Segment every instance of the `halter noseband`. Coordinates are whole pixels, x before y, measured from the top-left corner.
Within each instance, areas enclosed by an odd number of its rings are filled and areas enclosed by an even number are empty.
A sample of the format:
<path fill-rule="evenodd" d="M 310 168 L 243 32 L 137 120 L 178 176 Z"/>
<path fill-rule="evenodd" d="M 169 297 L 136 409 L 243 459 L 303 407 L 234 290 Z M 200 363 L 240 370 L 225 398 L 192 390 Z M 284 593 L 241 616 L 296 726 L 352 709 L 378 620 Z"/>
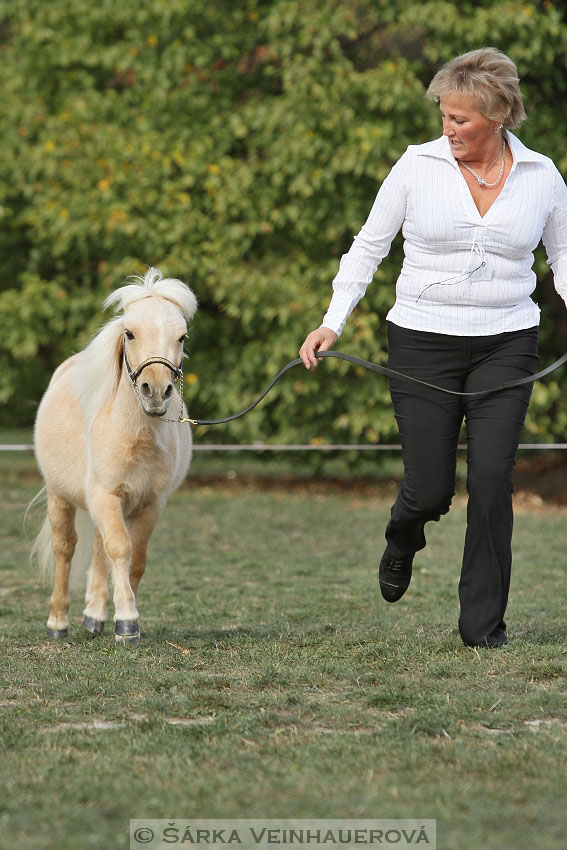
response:
<path fill-rule="evenodd" d="M 151 357 L 141 362 L 135 370 L 132 369 L 129 363 L 126 352 L 126 348 L 124 346 L 124 360 L 128 374 L 133 385 L 135 388 L 137 385 L 137 380 L 143 369 L 152 364 L 161 364 L 167 366 L 172 372 L 175 380 L 181 379 L 183 377 L 183 373 L 180 367 L 176 367 L 172 362 L 165 358 L 159 357 Z"/>
<path fill-rule="evenodd" d="M 177 420 L 168 419 L 165 417 L 161 417 L 162 421 L 175 422 L 180 422 L 185 421 L 183 417 L 184 410 L 183 407 L 183 372 L 181 367 L 176 367 L 172 362 L 165 358 L 157 356 L 148 358 L 140 363 L 134 371 L 129 364 L 126 352 L 126 348 L 124 345 L 123 352 L 124 361 L 128 375 L 131 381 L 132 389 L 141 404 L 140 390 L 137 384 L 137 380 L 145 367 L 154 364 L 159 364 L 164 365 L 170 369 L 174 377 L 174 381 L 179 380 L 178 392 L 180 399 L 180 412 Z"/>

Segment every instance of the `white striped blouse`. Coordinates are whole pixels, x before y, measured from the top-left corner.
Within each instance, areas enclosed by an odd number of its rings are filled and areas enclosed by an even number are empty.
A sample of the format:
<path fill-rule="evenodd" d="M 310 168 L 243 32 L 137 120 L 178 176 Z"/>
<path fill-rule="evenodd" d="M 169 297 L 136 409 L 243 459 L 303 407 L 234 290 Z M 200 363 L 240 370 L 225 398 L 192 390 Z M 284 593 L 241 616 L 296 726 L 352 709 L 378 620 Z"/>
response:
<path fill-rule="evenodd" d="M 539 323 L 539 308 L 530 297 L 537 283 L 532 267 L 534 250 L 542 238 L 554 275 L 555 287 L 567 304 L 567 187 L 551 159 L 526 148 L 518 138 L 508 132 L 507 136 L 514 164 L 503 188 L 485 215 L 481 217 L 445 136 L 425 144 L 409 147 L 383 182 L 367 220 L 340 263 L 339 271 L 333 282 L 333 295 L 322 325 L 340 334 L 348 317 L 362 296 L 399 230 L 402 226 L 405 258 L 396 287 L 396 300 L 386 319 L 405 328 L 461 336 L 489 335 L 533 327 Z"/>

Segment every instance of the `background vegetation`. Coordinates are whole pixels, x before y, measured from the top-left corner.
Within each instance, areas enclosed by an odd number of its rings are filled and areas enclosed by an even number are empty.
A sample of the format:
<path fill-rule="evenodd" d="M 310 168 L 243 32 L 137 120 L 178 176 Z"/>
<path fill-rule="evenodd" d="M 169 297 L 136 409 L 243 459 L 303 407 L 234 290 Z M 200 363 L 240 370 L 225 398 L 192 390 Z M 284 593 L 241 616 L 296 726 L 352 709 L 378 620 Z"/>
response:
<path fill-rule="evenodd" d="M 0 0 L 0 114 L 3 132 L 0 166 L 0 323 L 2 425 L 29 425 L 52 370 L 62 359 L 85 344 L 102 319 L 99 309 L 103 297 L 129 275 L 152 265 L 191 284 L 201 304 L 191 335 L 187 394 L 194 416 L 212 417 L 234 412 L 250 401 L 284 363 L 296 356 L 301 339 L 322 319 L 339 259 L 366 217 L 380 182 L 407 146 L 440 134 L 438 108 L 424 98 L 424 88 L 440 64 L 462 51 L 489 44 L 503 49 L 518 63 L 529 119 L 519 133 L 524 142 L 547 154 L 566 172 L 565 122 L 558 108 L 563 99 L 567 36 L 563 2 L 375 0 L 208 0 L 73 0 Z M 199 436 L 200 441 L 390 441 L 396 434 L 385 382 L 329 360 L 311 378 L 298 370 L 289 374 L 262 406 L 244 419 Z M 375 360 L 385 359 L 385 318 L 402 258 L 399 239 L 341 338 L 341 348 Z M 564 439 L 567 409 L 560 401 L 567 385 L 566 371 L 536 388 L 527 426 L 530 440 Z M 535 262 L 539 277 L 537 298 L 543 309 L 542 362 L 551 362 L 567 345 L 565 314 L 540 251 Z"/>

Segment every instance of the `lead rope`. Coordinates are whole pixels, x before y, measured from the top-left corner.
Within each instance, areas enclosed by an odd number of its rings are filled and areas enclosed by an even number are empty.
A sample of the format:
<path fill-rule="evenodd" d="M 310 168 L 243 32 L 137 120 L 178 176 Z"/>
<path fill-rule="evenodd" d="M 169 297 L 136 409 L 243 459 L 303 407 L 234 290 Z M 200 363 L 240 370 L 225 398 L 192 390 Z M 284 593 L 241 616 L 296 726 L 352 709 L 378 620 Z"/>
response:
<path fill-rule="evenodd" d="M 384 366 L 347 354 L 332 350 L 316 352 L 317 358 L 334 357 L 379 374 L 424 386 L 447 394 L 469 398 L 479 397 L 539 380 L 567 363 L 567 352 L 549 366 L 533 375 L 487 389 L 471 392 L 454 391 L 396 371 Z M 230 416 L 218 419 L 195 419 L 183 416 L 183 374 L 180 369 L 179 384 L 179 391 L 181 399 L 181 412 L 178 420 L 166 419 L 165 421 L 182 423 L 187 422 L 193 425 L 213 425 L 226 423 L 245 415 L 257 406 L 282 376 L 290 369 L 301 364 L 302 360 L 298 357 L 285 365 L 278 373 L 257 399 L 248 406 L 239 412 Z"/>

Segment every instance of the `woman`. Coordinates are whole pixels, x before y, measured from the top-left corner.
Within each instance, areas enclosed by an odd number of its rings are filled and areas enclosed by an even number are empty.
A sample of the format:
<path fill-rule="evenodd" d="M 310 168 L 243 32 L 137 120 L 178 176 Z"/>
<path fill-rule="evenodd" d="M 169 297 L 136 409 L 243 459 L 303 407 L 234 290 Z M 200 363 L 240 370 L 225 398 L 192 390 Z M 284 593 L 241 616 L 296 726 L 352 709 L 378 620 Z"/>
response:
<path fill-rule="evenodd" d="M 409 147 L 382 184 L 367 221 L 342 259 L 333 286 L 333 297 L 321 327 L 308 335 L 299 352 L 306 368 L 317 365 L 316 352 L 332 348 L 401 226 L 404 239 L 405 260 L 397 283 L 395 304 L 388 314 L 389 367 L 457 392 L 476 392 L 536 373 L 539 309 L 530 297 L 536 285 L 532 253 L 542 237 L 558 291 L 567 303 L 567 187 L 550 159 L 530 150 L 511 133 L 525 118 L 515 63 L 495 48 L 482 48 L 457 57 L 437 72 L 426 94 L 440 104 L 443 135 L 433 142 Z M 413 555 L 425 546 L 424 525 L 448 512 L 455 489 L 457 444 L 463 418 L 467 428 L 467 530 L 459 588 L 460 606 L 459 630 L 465 645 L 497 647 L 507 644 L 505 617 L 511 567 L 513 467 L 531 392 L 531 383 L 479 397 L 454 396 L 396 379 L 389 384 L 402 445 L 404 476 L 386 531 L 387 545 L 378 570 L 382 594 L 389 603 L 400 599 L 411 582 Z"/>

